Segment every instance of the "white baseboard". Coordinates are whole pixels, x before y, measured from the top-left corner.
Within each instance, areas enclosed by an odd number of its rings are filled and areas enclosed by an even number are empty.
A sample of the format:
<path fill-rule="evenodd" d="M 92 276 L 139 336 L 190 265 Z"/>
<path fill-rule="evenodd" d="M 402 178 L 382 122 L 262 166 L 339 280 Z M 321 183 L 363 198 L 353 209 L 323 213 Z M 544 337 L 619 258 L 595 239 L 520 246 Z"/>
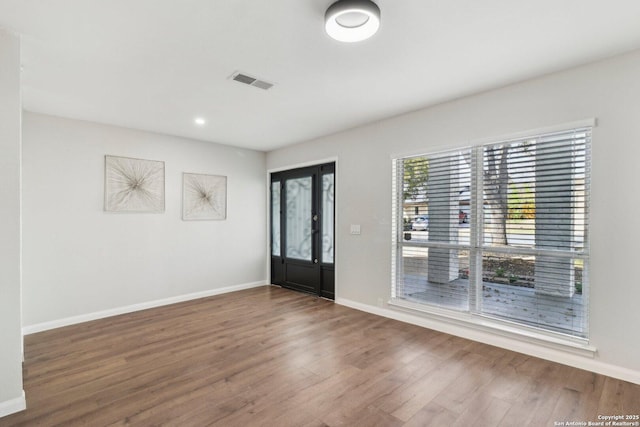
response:
<path fill-rule="evenodd" d="M 26 400 L 24 391 L 22 391 L 22 395 L 16 398 L 2 402 L 0 402 L 0 418 L 9 415 L 26 409 Z"/>
<path fill-rule="evenodd" d="M 157 300 L 111 309 L 45 322 L 27 326 L 23 326 L 22 331 L 24 335 L 40 332 L 57 328 L 128 313 L 171 304 L 202 298 L 267 285 L 267 280 L 219 288 Z"/>
<path fill-rule="evenodd" d="M 336 298 L 336 303 L 342 305 L 362 311 L 446 333 L 533 356 L 570 366 L 638 384 L 640 384 L 640 372 L 635 370 L 613 365 L 600 361 L 595 358 L 575 353 L 569 349 L 565 350 L 541 343 L 537 343 L 527 339 L 519 339 L 489 331 L 452 324 L 432 318 L 423 317 L 403 311 L 382 307 L 373 306 L 342 298 Z"/>

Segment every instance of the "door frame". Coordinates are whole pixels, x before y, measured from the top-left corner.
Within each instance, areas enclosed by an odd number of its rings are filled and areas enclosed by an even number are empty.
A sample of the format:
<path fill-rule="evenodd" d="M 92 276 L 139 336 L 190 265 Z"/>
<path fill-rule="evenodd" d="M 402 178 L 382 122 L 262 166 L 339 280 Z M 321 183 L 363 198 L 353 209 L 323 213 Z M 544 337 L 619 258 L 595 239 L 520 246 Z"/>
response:
<path fill-rule="evenodd" d="M 339 274 L 336 267 L 338 262 L 339 257 L 338 238 L 340 234 L 338 226 L 339 222 L 339 207 L 338 184 L 339 180 L 338 176 L 339 162 L 338 157 L 330 157 L 322 159 L 286 165 L 267 169 L 266 174 L 266 208 L 267 213 L 266 230 L 266 283 L 272 286 L 271 279 L 272 275 L 271 266 L 271 191 L 271 174 L 284 171 L 309 167 L 319 166 L 329 163 L 334 163 L 335 167 L 334 171 L 335 175 L 334 190 L 334 301 L 338 298 L 339 292 Z"/>

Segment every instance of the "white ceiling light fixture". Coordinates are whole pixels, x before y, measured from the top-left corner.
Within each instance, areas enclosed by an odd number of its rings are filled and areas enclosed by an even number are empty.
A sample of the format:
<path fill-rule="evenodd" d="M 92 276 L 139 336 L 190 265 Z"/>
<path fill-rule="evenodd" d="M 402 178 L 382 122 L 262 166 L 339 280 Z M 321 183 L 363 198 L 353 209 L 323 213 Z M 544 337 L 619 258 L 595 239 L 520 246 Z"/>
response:
<path fill-rule="evenodd" d="M 325 29 L 328 35 L 334 39 L 343 42 L 358 42 L 369 38 L 377 32 L 380 25 L 380 10 L 378 6 L 370 0 L 339 0 L 331 5 L 327 10 L 325 16 Z"/>
<path fill-rule="evenodd" d="M 199 126 L 204 126 L 206 124 L 206 120 L 202 117 L 197 117 L 194 119 L 194 123 Z"/>

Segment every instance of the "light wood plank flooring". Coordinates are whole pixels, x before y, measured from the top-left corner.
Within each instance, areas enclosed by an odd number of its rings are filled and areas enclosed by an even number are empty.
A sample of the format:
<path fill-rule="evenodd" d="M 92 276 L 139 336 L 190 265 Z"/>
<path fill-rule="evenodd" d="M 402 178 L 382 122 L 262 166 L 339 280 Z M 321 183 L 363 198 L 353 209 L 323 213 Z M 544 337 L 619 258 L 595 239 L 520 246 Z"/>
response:
<path fill-rule="evenodd" d="M 640 386 L 346 308 L 314 297 L 274 287 L 262 287 L 76 325 L 27 336 L 24 371 L 28 410 L 0 419 L 0 426 L 124 426 L 371 426 L 553 426 L 555 421 L 597 421 L 597 415 L 640 414 Z"/>

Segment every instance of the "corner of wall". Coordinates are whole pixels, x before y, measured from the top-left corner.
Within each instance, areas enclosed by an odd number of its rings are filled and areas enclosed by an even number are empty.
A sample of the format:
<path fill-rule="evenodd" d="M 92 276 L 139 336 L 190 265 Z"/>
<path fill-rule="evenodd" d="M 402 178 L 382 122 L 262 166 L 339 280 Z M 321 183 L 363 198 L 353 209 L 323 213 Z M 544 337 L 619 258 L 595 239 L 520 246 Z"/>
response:
<path fill-rule="evenodd" d="M 26 409 L 26 399 L 24 389 L 22 395 L 16 398 L 5 401 L 0 403 L 0 418 L 4 417 L 11 414 L 22 411 Z"/>

